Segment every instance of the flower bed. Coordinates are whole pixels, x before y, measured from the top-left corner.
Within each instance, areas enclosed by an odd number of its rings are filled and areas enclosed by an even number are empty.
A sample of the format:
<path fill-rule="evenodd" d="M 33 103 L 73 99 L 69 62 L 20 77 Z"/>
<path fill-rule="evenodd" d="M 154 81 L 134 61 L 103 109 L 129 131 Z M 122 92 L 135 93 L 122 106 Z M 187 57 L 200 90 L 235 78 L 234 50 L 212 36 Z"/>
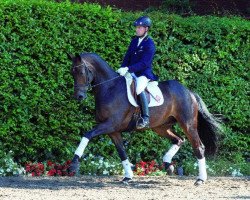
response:
<path fill-rule="evenodd" d="M 30 162 L 26 164 L 25 168 L 26 172 L 27 175 L 36 176 L 40 176 L 44 175 L 51 176 L 71 176 L 75 175 L 73 173 L 69 173 L 68 171 L 71 161 L 67 161 L 63 164 L 61 164 L 55 163 L 51 161 L 47 161 L 46 163 L 40 163 L 42 162 L 34 163 Z"/>

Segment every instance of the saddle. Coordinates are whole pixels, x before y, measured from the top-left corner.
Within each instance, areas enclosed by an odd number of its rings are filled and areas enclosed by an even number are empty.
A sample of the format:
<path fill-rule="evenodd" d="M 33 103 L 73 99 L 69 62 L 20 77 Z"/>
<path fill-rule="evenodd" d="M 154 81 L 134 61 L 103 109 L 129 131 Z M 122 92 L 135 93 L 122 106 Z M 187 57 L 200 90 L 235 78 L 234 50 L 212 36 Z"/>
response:
<path fill-rule="evenodd" d="M 158 82 L 156 81 L 150 81 L 147 86 L 145 90 L 148 102 L 148 107 L 152 107 L 159 106 L 163 104 L 164 100 L 162 93 L 159 87 L 158 86 Z M 136 85 L 135 81 L 130 73 L 126 73 L 126 75 L 124 76 L 126 80 L 127 90 L 127 96 L 130 103 L 135 107 L 139 107 L 139 101 L 137 97 L 136 90 Z"/>

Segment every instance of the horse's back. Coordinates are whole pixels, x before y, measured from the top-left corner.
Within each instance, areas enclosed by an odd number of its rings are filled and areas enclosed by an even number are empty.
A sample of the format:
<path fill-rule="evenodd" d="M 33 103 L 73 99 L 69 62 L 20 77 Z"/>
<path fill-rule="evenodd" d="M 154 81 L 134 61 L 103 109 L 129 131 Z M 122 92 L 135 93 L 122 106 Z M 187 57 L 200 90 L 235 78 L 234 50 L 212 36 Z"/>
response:
<path fill-rule="evenodd" d="M 189 90 L 183 85 L 180 82 L 176 80 L 169 80 L 165 81 L 159 82 L 159 86 L 162 91 L 162 92 L 166 94 L 167 93 L 171 95 L 178 95 L 189 94 Z"/>
<path fill-rule="evenodd" d="M 165 105 L 171 104 L 172 110 L 177 112 L 173 112 L 176 113 L 183 112 L 181 113 L 191 112 L 193 103 L 193 99 L 191 93 L 192 92 L 178 81 L 176 80 L 169 80 L 167 81 L 159 82 L 159 86 L 162 91 L 164 98 Z"/>

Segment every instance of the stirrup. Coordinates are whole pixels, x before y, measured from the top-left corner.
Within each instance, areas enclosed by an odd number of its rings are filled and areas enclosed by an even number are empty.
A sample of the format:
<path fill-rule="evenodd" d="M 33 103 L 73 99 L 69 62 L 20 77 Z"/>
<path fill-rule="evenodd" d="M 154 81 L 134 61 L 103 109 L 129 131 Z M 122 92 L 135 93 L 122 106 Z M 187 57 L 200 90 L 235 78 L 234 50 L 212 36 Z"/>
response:
<path fill-rule="evenodd" d="M 149 119 L 145 119 L 142 117 L 137 121 L 136 128 L 138 129 L 149 128 Z"/>

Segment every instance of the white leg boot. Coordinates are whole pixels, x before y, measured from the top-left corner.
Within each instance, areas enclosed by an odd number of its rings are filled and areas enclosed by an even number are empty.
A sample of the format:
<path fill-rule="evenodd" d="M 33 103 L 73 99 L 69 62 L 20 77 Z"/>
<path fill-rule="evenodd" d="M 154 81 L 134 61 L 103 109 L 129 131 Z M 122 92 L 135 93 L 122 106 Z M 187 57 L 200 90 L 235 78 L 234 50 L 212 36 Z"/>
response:
<path fill-rule="evenodd" d="M 89 139 L 85 137 L 83 137 L 78 147 L 75 152 L 75 156 L 76 155 L 80 156 L 78 157 L 81 158 L 86 147 L 89 141 Z"/>
<path fill-rule="evenodd" d="M 131 180 L 132 180 L 133 176 L 133 172 L 131 168 L 131 164 L 127 158 L 126 160 L 122 161 L 122 164 L 125 172 L 125 176 L 123 180 L 124 183 L 126 183 Z"/>
<path fill-rule="evenodd" d="M 207 179 L 206 164 L 205 157 L 201 159 L 198 159 L 199 175 L 197 178 L 197 182 L 196 180 L 195 185 L 200 185 L 204 183 Z"/>

